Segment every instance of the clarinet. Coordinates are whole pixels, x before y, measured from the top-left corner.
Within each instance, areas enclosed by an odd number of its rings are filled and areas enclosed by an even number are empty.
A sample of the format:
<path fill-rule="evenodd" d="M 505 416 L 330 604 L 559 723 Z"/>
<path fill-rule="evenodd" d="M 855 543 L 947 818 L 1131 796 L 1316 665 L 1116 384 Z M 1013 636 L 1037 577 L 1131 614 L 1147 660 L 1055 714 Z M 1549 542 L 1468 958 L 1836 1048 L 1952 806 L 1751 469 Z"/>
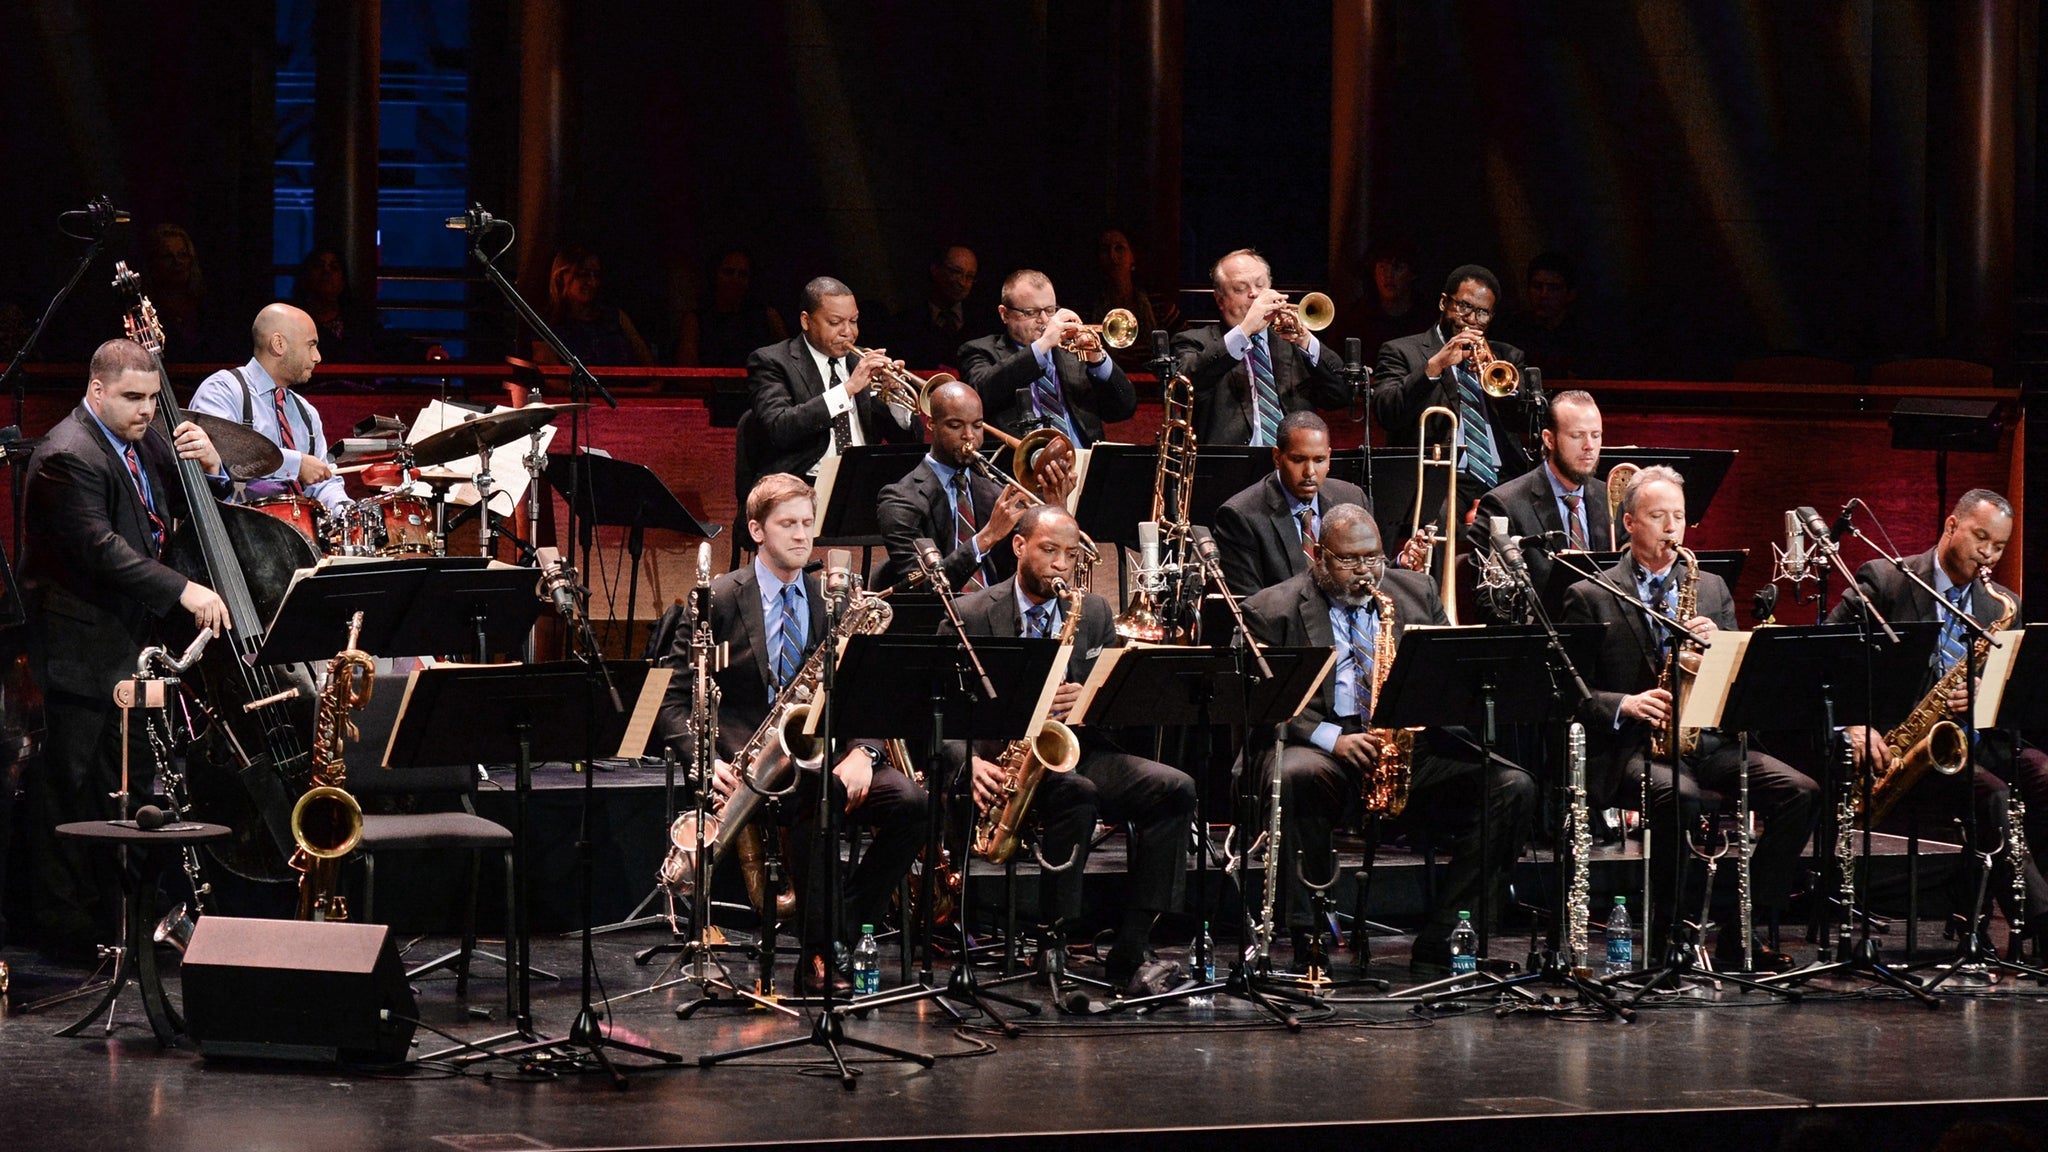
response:
<path fill-rule="evenodd" d="M 1742 758 L 1736 814 L 1737 854 L 1736 862 L 1738 898 L 1739 936 L 1745 971 L 1752 965 L 1754 953 L 1752 859 L 1755 849 L 1753 830 L 1747 736 L 1746 732 L 1739 737 L 1739 752 Z"/>
<path fill-rule="evenodd" d="M 2024 956 L 2024 936 L 2026 929 L 2026 906 L 2028 897 L 2025 872 L 2030 861 L 2030 849 L 2025 836 L 2024 825 L 2026 816 L 2024 802 L 2016 788 L 2009 793 L 2007 813 L 2008 861 L 2012 871 L 2013 905 L 2009 921 L 2009 955 L 2016 962 Z"/>
<path fill-rule="evenodd" d="M 1840 935 L 1835 956 L 1837 960 L 1846 958 L 1851 947 L 1856 903 L 1856 887 L 1854 834 L 1858 807 L 1855 794 L 1855 775 L 1851 761 L 1852 754 L 1845 742 L 1842 767 L 1843 787 L 1837 810 L 1837 823 L 1835 848 L 1840 876 Z"/>
<path fill-rule="evenodd" d="M 1590 977 L 1594 974 L 1589 964 L 1590 898 L 1590 856 L 1592 849 L 1586 778 L 1586 733 L 1582 724 L 1573 720 L 1567 730 L 1569 776 L 1568 841 L 1571 853 L 1571 869 L 1567 900 L 1565 965 L 1575 976 Z"/>
<path fill-rule="evenodd" d="M 1272 764 L 1272 782 L 1270 792 L 1270 811 L 1266 836 L 1264 899 L 1256 935 L 1257 959 L 1262 970 L 1269 968 L 1271 947 L 1275 936 L 1275 920 L 1280 891 L 1281 849 L 1282 787 L 1284 778 L 1282 758 L 1277 748 Z"/>

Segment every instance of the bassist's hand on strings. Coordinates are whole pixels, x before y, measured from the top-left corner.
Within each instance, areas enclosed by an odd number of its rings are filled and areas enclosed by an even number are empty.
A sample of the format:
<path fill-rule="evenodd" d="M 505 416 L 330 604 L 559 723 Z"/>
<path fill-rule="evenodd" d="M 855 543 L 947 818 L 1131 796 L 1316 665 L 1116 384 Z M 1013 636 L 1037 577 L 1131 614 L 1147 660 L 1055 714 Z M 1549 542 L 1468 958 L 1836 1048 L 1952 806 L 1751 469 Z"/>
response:
<path fill-rule="evenodd" d="M 211 589 L 189 580 L 178 598 L 180 606 L 192 614 L 198 627 L 211 627 L 218 633 L 224 633 L 231 629 L 232 625 L 226 605 L 220 596 Z"/>
<path fill-rule="evenodd" d="M 199 461 L 209 476 L 221 475 L 221 458 L 205 431 L 190 420 L 177 425 L 174 441 L 178 457 Z"/>

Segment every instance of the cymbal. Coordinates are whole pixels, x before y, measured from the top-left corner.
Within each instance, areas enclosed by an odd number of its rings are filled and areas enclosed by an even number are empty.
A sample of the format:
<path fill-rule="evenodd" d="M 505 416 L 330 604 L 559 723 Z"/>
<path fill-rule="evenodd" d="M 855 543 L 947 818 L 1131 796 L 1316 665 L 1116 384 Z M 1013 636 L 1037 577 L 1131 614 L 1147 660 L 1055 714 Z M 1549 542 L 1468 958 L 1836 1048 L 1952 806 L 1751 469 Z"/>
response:
<path fill-rule="evenodd" d="M 236 421 L 203 412 L 188 412 L 185 416 L 206 432 L 221 457 L 224 471 L 233 479 L 243 481 L 258 479 L 278 471 L 284 460 L 280 447 L 267 437 Z"/>
<path fill-rule="evenodd" d="M 474 417 L 430 435 L 413 445 L 414 462 L 422 467 L 446 463 L 466 457 L 482 455 L 487 450 L 527 437 L 566 413 L 588 409 L 588 403 L 571 404 L 540 404 Z"/>

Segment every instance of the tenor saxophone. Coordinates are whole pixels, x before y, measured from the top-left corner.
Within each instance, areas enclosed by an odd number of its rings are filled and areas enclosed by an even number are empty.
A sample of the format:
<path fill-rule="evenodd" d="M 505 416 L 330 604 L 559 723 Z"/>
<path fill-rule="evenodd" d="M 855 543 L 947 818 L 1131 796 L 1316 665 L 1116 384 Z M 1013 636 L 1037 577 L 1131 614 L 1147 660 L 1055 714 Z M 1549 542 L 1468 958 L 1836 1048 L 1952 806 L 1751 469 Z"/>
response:
<path fill-rule="evenodd" d="M 340 863 L 360 842 L 364 820 L 359 804 L 346 789 L 345 741 L 360 738 L 350 711 L 366 706 L 374 689 L 375 659 L 356 646 L 364 615 L 359 610 L 352 618 L 347 645 L 330 659 L 315 718 L 310 786 L 294 805 L 289 823 L 297 847 L 290 864 L 300 872 L 297 917 L 302 920 L 347 921 L 346 901 L 337 891 Z"/>
<path fill-rule="evenodd" d="M 1670 693 L 1673 717 L 1681 713 L 1689 696 L 1701 658 L 1699 652 L 1685 643 L 1684 636 L 1674 636 L 1673 643 L 1680 645 L 1678 660 L 1678 684 L 1671 683 L 1671 669 L 1668 661 L 1660 663 L 1658 686 Z M 1686 571 L 1679 585 L 1674 617 L 1682 623 L 1696 616 L 1700 570 L 1696 555 L 1681 545 L 1674 550 Z M 1668 723 L 1653 728 L 1651 739 L 1652 757 L 1669 762 L 1674 759 Z M 1692 755 L 1698 750 L 1701 730 L 1697 728 L 1680 728 L 1678 755 Z"/>
<path fill-rule="evenodd" d="M 1951 720 L 1948 699 L 1965 681 L 1972 667 L 1979 667 L 1988 650 L 1988 642 L 1980 638 L 1974 644 L 1971 660 L 1959 660 L 1938 679 L 1903 722 L 1886 733 L 1883 740 L 1890 752 L 1892 766 L 1878 773 L 1870 784 L 1871 816 L 1863 821 L 1860 796 L 1857 801 L 1859 821 L 1875 827 L 1931 770 L 1949 776 L 1961 771 L 1967 760 L 1967 739 L 1962 727 Z M 1983 575 L 1984 590 L 2001 604 L 2001 614 L 1987 631 L 1993 635 L 2009 626 L 2016 613 L 2016 602 Z"/>
<path fill-rule="evenodd" d="M 1047 772 L 1072 772 L 1080 758 L 1078 738 L 1067 725 L 1049 716 L 1034 735 L 1009 742 L 997 760 L 1005 781 L 997 798 L 976 817 L 971 854 L 995 864 L 1007 863 L 1019 846 L 1019 831 L 1038 787 Z M 1085 592 L 1070 592 L 1064 581 L 1054 580 L 1054 594 L 1064 602 L 1066 614 L 1058 640 L 1063 652 L 1072 649 L 1083 613 Z M 1054 675 L 1064 674 L 1064 660 L 1055 660 Z"/>

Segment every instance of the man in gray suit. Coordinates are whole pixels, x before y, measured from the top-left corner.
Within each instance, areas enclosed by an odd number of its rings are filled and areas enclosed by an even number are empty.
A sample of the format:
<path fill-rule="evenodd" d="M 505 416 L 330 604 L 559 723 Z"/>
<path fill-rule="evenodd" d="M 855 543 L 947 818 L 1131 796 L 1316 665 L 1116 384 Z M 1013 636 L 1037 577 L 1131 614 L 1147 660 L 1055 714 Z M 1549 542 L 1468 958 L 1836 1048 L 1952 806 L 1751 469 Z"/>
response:
<path fill-rule="evenodd" d="M 1650 773 L 1650 822 L 1654 829 L 1669 828 L 1675 786 L 1672 764 L 1651 758 L 1652 731 L 1667 726 L 1675 704 L 1672 692 L 1658 682 L 1671 642 L 1663 627 L 1597 581 L 1574 584 L 1564 599 L 1564 620 L 1606 625 L 1597 660 L 1579 670 L 1594 692 L 1578 709 L 1588 734 L 1590 803 L 1596 808 L 1637 804 L 1643 775 Z M 1711 572 L 1690 572 L 1678 555 L 1686 525 L 1683 479 L 1674 469 L 1654 465 L 1635 474 L 1620 505 L 1629 538 L 1628 553 L 1602 576 L 1605 582 L 1672 613 L 1685 580 L 1697 579 L 1696 613 L 1681 623 L 1702 641 L 1737 624 L 1727 583 Z M 1760 918 L 1784 904 L 1817 811 L 1820 790 L 1808 776 L 1772 757 L 1751 750 L 1748 761 L 1752 807 L 1765 824 L 1752 861 L 1755 914 Z M 1735 736 L 1704 730 L 1678 797 L 1688 829 L 1696 823 L 1703 787 L 1732 796 L 1739 788 L 1743 762 Z M 1752 956 L 1743 957 L 1733 916 L 1725 917 L 1717 945 L 1717 962 L 1727 970 L 1786 970 L 1791 959 L 1758 941 Z M 1690 895 L 1680 894 L 1680 910 L 1696 908 L 1704 867 L 1687 868 Z M 1649 910 L 1649 940 L 1661 941 L 1669 921 L 1669 906 Z"/>
<path fill-rule="evenodd" d="M 1359 810 L 1363 783 L 1378 770 L 1384 747 L 1380 734 L 1368 729 L 1382 628 L 1397 642 L 1408 626 L 1448 623 L 1433 584 L 1421 573 L 1388 569 L 1376 524 L 1360 505 L 1337 505 L 1325 514 L 1314 566 L 1252 597 L 1243 606 L 1249 629 L 1268 645 L 1335 647 L 1338 660 L 1305 709 L 1289 723 L 1280 758 L 1282 777 L 1282 886 L 1286 921 L 1298 955 L 1305 954 L 1312 917 L 1308 894 L 1297 874 L 1297 860 L 1324 877 L 1334 873 L 1331 832 L 1341 816 Z M 1425 972 L 1448 969 L 1449 939 L 1460 911 L 1500 907 L 1508 871 L 1526 843 L 1538 789 L 1527 772 L 1497 755 L 1482 769 L 1481 750 L 1462 731 L 1433 729 L 1419 735 L 1413 749 L 1406 816 L 1427 821 L 1451 837 L 1451 862 L 1432 918 L 1417 934 L 1412 967 Z M 1272 783 L 1273 753 L 1259 748 L 1243 786 L 1255 788 L 1262 800 Z M 1386 619 L 1374 589 L 1391 601 L 1393 619 Z M 1481 804 L 1489 805 L 1488 827 L 1482 829 Z"/>

